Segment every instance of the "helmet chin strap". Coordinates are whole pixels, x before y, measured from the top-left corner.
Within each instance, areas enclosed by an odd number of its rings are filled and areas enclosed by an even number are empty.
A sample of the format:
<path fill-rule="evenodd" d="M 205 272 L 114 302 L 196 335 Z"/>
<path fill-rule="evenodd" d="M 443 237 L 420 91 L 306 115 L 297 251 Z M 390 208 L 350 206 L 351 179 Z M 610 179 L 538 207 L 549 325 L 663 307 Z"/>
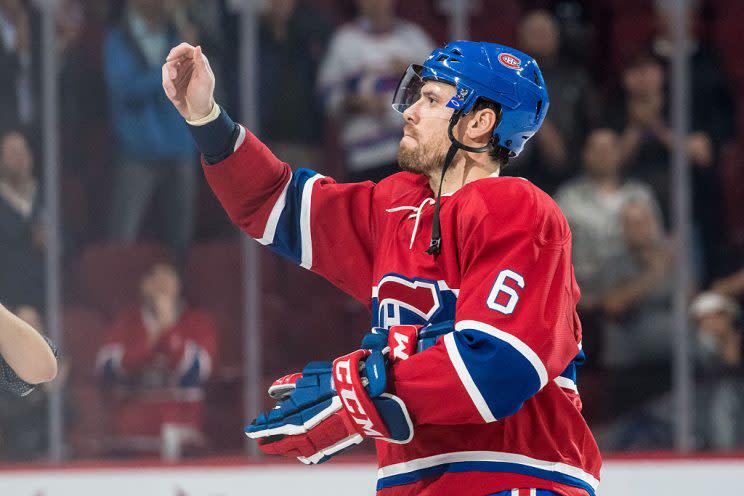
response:
<path fill-rule="evenodd" d="M 490 148 L 490 144 L 479 147 L 471 147 L 460 142 L 454 137 L 453 130 L 461 115 L 461 111 L 455 111 L 451 117 L 448 128 L 448 134 L 451 144 L 446 155 L 442 169 L 436 201 L 434 214 L 432 224 L 432 232 L 430 245 L 425 253 L 436 256 L 441 252 L 441 231 L 440 220 L 441 194 L 443 182 L 446 172 L 458 150 L 462 149 L 469 152 L 480 153 L 488 152 Z"/>

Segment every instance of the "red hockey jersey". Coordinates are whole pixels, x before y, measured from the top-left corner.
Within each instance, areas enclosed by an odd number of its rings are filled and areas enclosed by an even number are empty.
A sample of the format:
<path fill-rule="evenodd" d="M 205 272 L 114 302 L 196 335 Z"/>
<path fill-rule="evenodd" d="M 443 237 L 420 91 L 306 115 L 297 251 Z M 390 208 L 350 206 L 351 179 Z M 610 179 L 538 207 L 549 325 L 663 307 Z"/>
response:
<path fill-rule="evenodd" d="M 435 344 L 392 367 L 393 387 L 406 404 L 414 424 L 414 438 L 407 444 L 378 443 L 378 495 L 442 495 L 481 496 L 518 487 L 549 489 L 566 496 L 596 494 L 601 463 L 598 448 L 582 416 L 575 381 L 575 366 L 581 358 L 581 327 L 575 310 L 579 295 L 571 263 L 571 237 L 568 224 L 553 200 L 525 179 L 493 176 L 469 183 L 451 195 L 441 197 L 442 252 L 436 257 L 424 253 L 429 245 L 435 198 L 425 176 L 397 173 L 376 185 L 370 182 L 343 185 L 307 169 L 294 170 L 277 159 L 253 134 L 246 133 L 233 154 L 219 164 L 203 166 L 208 181 L 233 221 L 255 239 L 298 264 L 317 273 L 371 308 L 373 327 L 386 327 L 396 324 L 436 324 L 454 320 L 454 331 L 438 339 Z"/>

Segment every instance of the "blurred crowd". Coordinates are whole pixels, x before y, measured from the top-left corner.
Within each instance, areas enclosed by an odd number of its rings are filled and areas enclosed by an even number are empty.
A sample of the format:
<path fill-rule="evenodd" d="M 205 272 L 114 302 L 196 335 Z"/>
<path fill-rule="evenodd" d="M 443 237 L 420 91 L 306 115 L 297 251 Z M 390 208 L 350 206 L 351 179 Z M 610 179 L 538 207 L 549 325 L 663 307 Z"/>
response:
<path fill-rule="evenodd" d="M 51 386 L 64 389 L 68 452 L 71 457 L 152 454 L 165 457 L 237 451 L 241 448 L 241 278 L 239 237 L 200 178 L 199 161 L 186 126 L 161 91 L 161 66 L 170 48 L 183 41 L 203 46 L 217 76 L 217 99 L 234 118 L 240 119 L 242 84 L 239 78 L 239 2 L 179 0 L 61 0 L 55 21 L 58 65 L 64 320 L 68 371 Z M 565 213 L 573 233 L 575 274 L 582 291 L 580 306 L 588 361 L 578 379 L 587 417 L 605 450 L 667 449 L 672 447 L 671 368 L 676 330 L 672 316 L 675 264 L 672 225 L 671 158 L 674 146 L 670 106 L 671 0 L 484 0 L 468 3 L 470 38 L 512 45 L 534 56 L 542 68 L 552 102 L 542 130 L 502 173 L 525 177 L 552 195 Z M 343 181 L 378 180 L 394 172 L 402 121 L 389 104 L 402 72 L 448 39 L 448 3 L 431 0 L 266 0 L 259 15 L 256 76 L 258 121 L 255 131 L 278 157 L 296 167 L 309 167 Z M 737 51 L 737 18 L 744 14 L 744 6 L 735 0 L 697 0 L 686 18 L 690 67 L 690 130 L 686 143 L 690 164 L 693 233 L 689 247 L 693 286 L 681 289 L 689 294 L 695 386 L 695 437 L 697 449 L 744 449 L 744 320 L 744 217 L 739 200 L 744 191 L 744 108 L 735 104 L 744 94 L 744 65 Z M 50 233 L 45 206 L 41 125 L 43 119 L 40 14 L 36 1 L 0 0 L 0 301 L 42 324 L 45 307 L 44 256 Z M 269 254 L 261 254 L 264 382 L 304 363 L 353 349 L 368 323 L 367 311 L 325 284 Z M 0 397 L 0 458 L 33 460 L 46 454 L 46 388 L 23 401 Z"/>

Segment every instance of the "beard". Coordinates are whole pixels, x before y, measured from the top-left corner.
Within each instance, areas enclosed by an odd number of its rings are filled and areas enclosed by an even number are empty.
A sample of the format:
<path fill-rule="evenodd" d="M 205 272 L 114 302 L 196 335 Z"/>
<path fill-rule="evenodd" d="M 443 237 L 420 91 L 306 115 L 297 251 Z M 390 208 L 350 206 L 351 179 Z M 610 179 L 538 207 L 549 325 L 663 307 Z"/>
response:
<path fill-rule="evenodd" d="M 443 168 L 445 159 L 449 146 L 449 141 L 434 144 L 428 142 L 425 146 L 417 141 L 415 147 L 400 145 L 398 153 L 398 163 L 401 170 L 417 174 L 421 174 L 429 176 Z"/>

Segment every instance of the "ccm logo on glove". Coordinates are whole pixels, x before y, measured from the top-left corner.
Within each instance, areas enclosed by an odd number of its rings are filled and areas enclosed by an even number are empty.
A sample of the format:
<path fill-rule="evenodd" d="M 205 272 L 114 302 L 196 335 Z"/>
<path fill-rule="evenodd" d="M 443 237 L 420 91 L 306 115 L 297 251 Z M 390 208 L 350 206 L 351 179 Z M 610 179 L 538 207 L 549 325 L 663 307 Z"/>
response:
<path fill-rule="evenodd" d="M 334 386 L 351 418 L 361 428 L 362 434 L 366 437 L 388 437 L 390 433 L 376 430 L 372 426 L 384 427 L 384 422 L 375 413 L 371 416 L 368 411 L 376 411 L 365 389 L 358 370 L 363 363 L 359 357 L 368 353 L 365 349 L 362 353 L 357 352 L 338 359 L 334 362 Z M 363 398 L 358 397 L 357 390 L 363 394 Z M 365 402 L 369 408 L 363 407 Z"/>

